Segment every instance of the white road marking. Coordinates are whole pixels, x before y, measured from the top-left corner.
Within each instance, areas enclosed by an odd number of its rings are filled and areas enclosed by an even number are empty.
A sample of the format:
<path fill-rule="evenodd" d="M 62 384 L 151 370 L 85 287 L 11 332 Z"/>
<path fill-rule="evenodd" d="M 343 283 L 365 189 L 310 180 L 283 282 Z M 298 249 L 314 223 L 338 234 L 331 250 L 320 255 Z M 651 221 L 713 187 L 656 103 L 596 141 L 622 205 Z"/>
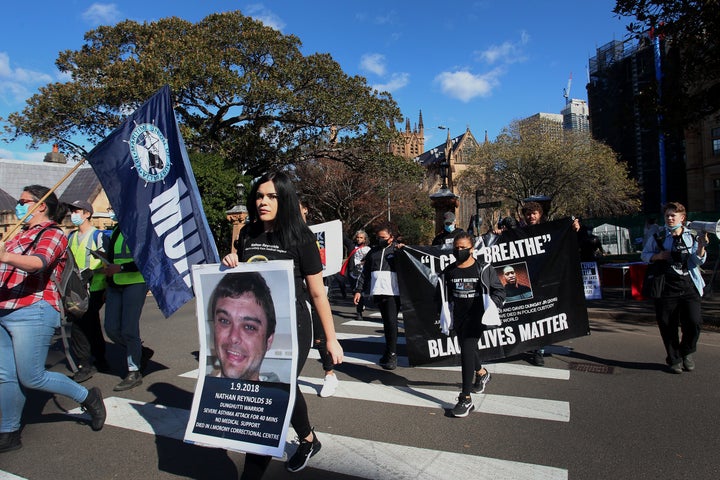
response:
<path fill-rule="evenodd" d="M 366 440 L 318 432 L 318 437 L 324 445 L 321 453 L 311 459 L 309 465 L 313 468 L 367 479 L 388 478 L 403 480 L 449 478 L 453 477 L 495 480 L 568 480 L 568 470 L 553 467 L 440 451 Z M 108 414 L 106 425 L 182 440 L 190 411 L 154 404 L 150 404 L 117 397 L 105 398 Z M 285 450 L 293 452 L 296 445 L 288 443 Z M 74 415 L 81 415 L 79 408 L 69 412 Z M 295 436 L 291 430 L 289 437 Z M 20 477 L 7 477 L 16 480 Z"/>
<path fill-rule="evenodd" d="M 334 396 L 348 399 L 379 402 L 390 404 L 439 409 L 450 409 L 455 405 L 459 391 L 419 388 L 404 386 L 392 386 L 341 380 Z M 487 394 L 472 394 L 476 412 L 481 413 L 564 422 L 570 422 L 570 408 L 568 402 L 533 398 Z M 301 376 L 298 380 L 302 393 L 317 395 L 322 387 L 322 379 Z"/>
<path fill-rule="evenodd" d="M 0 480 L 28 480 L 23 477 L 18 476 L 11 474 L 11 473 L 0 470 Z"/>

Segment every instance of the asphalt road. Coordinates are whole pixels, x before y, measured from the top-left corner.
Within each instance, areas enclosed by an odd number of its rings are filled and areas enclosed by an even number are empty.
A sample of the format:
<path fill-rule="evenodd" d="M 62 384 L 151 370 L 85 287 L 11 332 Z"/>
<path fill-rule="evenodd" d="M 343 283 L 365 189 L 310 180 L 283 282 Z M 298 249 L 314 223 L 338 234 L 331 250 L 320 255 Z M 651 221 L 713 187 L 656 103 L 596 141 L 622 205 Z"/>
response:
<path fill-rule="evenodd" d="M 336 396 L 324 400 L 313 393 L 306 393 L 311 419 L 324 446 L 303 472 L 287 474 L 281 461 L 273 461 L 265 478 L 324 479 L 468 478 L 493 479 L 719 479 L 717 411 L 720 404 L 720 332 L 703 332 L 696 358 L 697 370 L 679 375 L 664 373 L 664 352 L 655 326 L 591 318 L 592 335 L 550 346 L 545 368 L 531 366 L 521 357 L 489 365 L 493 378 L 484 394 L 473 396 L 478 411 L 461 420 L 448 415 L 461 386 L 459 369 L 401 368 L 388 373 L 374 364 L 383 350 L 381 322 L 354 323 L 350 301 L 333 300 L 334 319 L 349 361 L 337 369 L 341 384 Z M 70 399 L 29 392 L 22 450 L 0 454 L 0 479 L 165 479 L 176 478 L 235 479 L 242 468 L 243 454 L 185 444 L 180 440 L 194 391 L 198 344 L 193 301 L 165 320 L 149 297 L 141 324 L 144 342 L 156 351 L 142 385 L 128 392 L 111 392 L 121 375 L 122 353 L 110 345 L 111 363 L 119 369 L 113 374 L 98 374 L 85 384 L 100 387 L 108 400 L 113 420 L 100 432 L 92 432 L 79 415 L 65 413 L 77 407 Z M 321 364 L 309 359 L 300 382 L 306 391 L 315 392 L 322 377 Z M 53 370 L 68 373 L 61 350 L 52 350 L 48 360 Z M 408 365 L 401 346 L 401 365 Z"/>

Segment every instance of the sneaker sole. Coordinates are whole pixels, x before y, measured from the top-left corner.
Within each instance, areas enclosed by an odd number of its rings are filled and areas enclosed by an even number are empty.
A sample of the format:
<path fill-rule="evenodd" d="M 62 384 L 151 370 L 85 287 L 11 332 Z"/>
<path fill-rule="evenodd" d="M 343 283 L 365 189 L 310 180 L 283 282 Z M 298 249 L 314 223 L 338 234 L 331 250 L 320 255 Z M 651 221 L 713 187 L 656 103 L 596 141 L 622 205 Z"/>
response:
<path fill-rule="evenodd" d="M 294 473 L 303 470 L 307 465 L 310 459 L 314 456 L 321 450 L 322 444 L 318 441 L 317 447 L 316 449 L 314 445 L 313 448 L 310 453 L 306 458 L 303 464 L 297 468 L 293 469 L 288 465 L 286 465 L 286 468 L 288 472 Z"/>
<path fill-rule="evenodd" d="M 475 409 L 474 405 L 472 405 L 467 411 L 462 414 L 456 414 L 452 412 L 450 413 L 456 418 L 463 418 L 468 416 L 470 412 L 474 411 Z"/>

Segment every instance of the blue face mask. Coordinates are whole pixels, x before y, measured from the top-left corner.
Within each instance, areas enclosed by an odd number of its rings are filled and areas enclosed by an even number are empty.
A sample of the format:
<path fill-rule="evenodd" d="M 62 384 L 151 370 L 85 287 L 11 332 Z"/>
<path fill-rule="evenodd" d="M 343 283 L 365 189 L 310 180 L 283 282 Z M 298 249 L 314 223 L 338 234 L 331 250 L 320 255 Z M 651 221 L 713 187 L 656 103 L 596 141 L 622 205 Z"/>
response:
<path fill-rule="evenodd" d="M 455 230 L 455 225 L 453 224 L 449 225 L 445 225 L 444 228 L 446 232 L 451 233 Z"/>
<path fill-rule="evenodd" d="M 21 204 L 16 204 L 15 209 L 15 213 L 18 220 L 22 219 L 27 213 L 29 208 L 29 204 L 19 205 Z M 31 219 L 33 215 L 29 215 L 24 221 L 26 223 L 31 220 Z"/>
<path fill-rule="evenodd" d="M 84 220 L 81 214 L 79 213 L 72 213 L 71 216 L 71 221 L 73 225 L 78 226 L 82 224 Z"/>

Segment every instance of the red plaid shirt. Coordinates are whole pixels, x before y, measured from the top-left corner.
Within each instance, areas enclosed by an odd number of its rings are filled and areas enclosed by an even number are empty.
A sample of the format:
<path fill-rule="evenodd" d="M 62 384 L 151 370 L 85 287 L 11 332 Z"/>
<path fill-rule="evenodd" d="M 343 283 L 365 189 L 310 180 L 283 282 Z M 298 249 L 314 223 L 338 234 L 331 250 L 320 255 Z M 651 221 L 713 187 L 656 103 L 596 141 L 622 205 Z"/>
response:
<path fill-rule="evenodd" d="M 58 228 L 49 228 L 45 230 L 35 246 L 31 248 L 32 243 L 43 228 L 55 225 L 55 222 L 49 221 L 31 227 L 6 242 L 6 251 L 13 253 L 38 256 L 43 262 L 44 267 L 32 274 L 4 263 L 0 263 L 0 309 L 16 309 L 28 306 L 42 300 L 46 301 L 60 312 L 60 296 L 52 276 L 54 271 L 59 279 L 64 268 L 67 246 L 67 238 L 62 230 Z"/>

